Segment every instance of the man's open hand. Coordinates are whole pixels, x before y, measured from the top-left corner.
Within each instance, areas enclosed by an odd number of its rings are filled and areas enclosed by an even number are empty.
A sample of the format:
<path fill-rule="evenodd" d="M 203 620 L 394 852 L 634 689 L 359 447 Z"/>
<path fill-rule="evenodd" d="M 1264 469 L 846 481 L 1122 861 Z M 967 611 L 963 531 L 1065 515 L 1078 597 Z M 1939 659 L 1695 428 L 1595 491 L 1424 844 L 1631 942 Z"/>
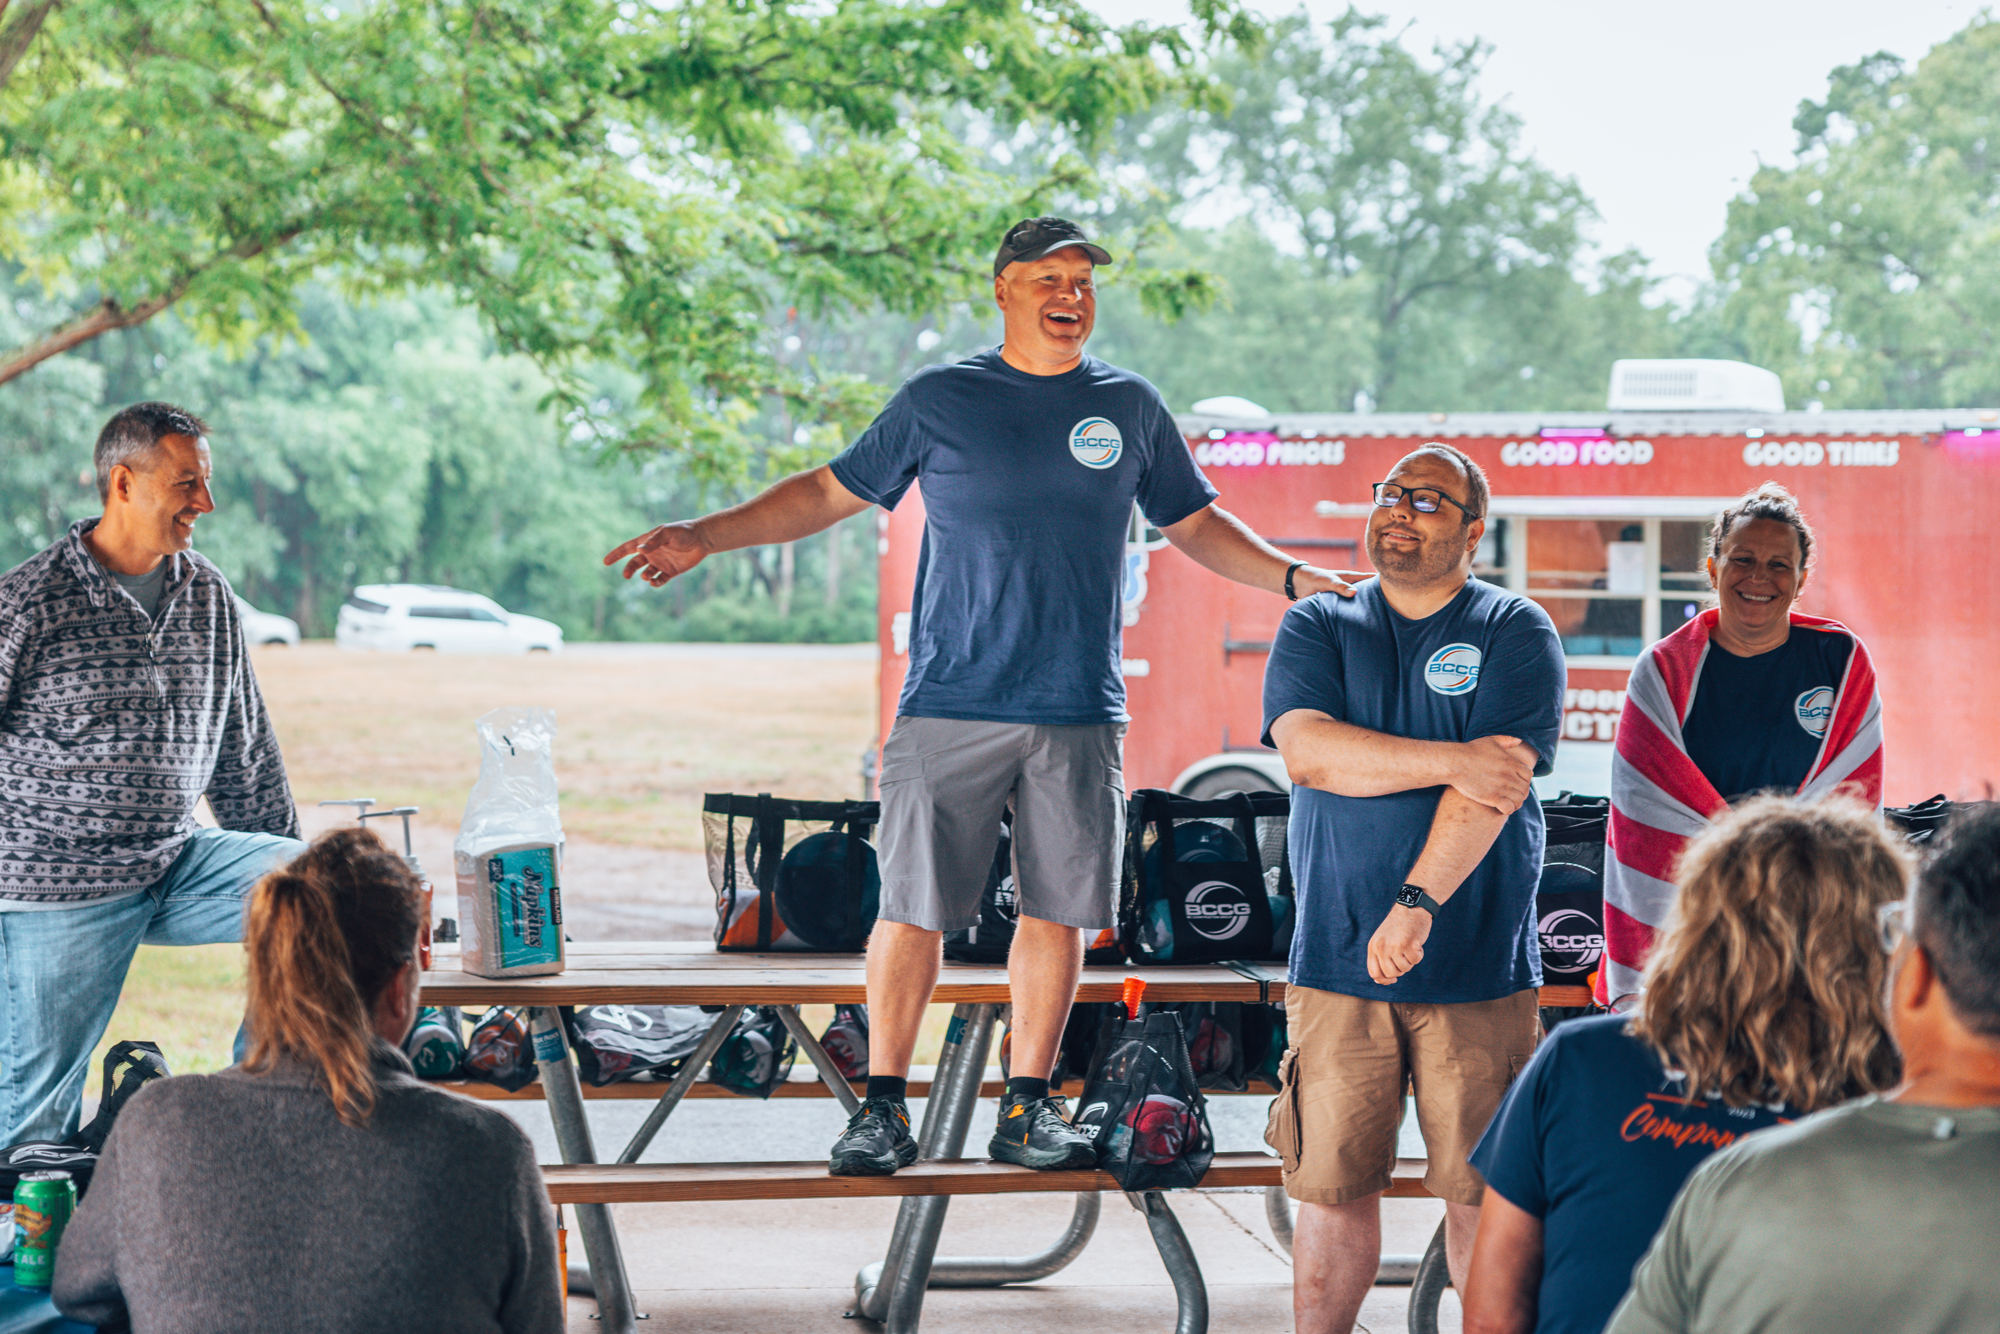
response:
<path fill-rule="evenodd" d="M 1367 969 L 1372 980 L 1380 985 L 1389 985 L 1416 966 L 1424 956 L 1424 944 L 1431 930 L 1432 918 L 1428 911 L 1395 904 L 1370 940 L 1367 950 Z"/>
<path fill-rule="evenodd" d="M 622 576 L 628 579 L 638 574 L 651 586 L 658 587 L 693 568 L 709 553 L 698 532 L 695 521 L 684 521 L 659 526 L 614 548 L 604 559 L 606 566 L 627 559 Z"/>
<path fill-rule="evenodd" d="M 1494 735 L 1464 743 L 1451 785 L 1471 800 L 1505 815 L 1510 815 L 1524 803 L 1530 792 L 1536 757 L 1534 750 L 1512 736 Z"/>
<path fill-rule="evenodd" d="M 1353 597 L 1356 591 L 1354 584 L 1376 577 L 1372 571 L 1335 571 L 1307 565 L 1297 570 L 1293 577 L 1293 588 L 1301 599 L 1318 592 L 1332 592 L 1343 597 Z"/>

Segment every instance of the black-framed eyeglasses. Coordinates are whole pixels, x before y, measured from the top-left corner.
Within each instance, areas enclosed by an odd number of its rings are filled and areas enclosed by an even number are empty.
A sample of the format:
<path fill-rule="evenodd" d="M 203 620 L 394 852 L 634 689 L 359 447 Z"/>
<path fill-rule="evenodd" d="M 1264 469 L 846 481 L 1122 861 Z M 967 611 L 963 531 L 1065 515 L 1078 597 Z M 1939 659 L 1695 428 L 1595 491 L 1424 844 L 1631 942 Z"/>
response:
<path fill-rule="evenodd" d="M 1407 497 L 1413 509 L 1422 513 L 1435 513 L 1442 502 L 1448 502 L 1460 509 L 1468 521 L 1481 517 L 1470 508 L 1441 490 L 1430 487 L 1407 487 L 1391 482 L 1377 482 L 1372 487 L 1374 505 L 1384 508 L 1392 508 Z"/>

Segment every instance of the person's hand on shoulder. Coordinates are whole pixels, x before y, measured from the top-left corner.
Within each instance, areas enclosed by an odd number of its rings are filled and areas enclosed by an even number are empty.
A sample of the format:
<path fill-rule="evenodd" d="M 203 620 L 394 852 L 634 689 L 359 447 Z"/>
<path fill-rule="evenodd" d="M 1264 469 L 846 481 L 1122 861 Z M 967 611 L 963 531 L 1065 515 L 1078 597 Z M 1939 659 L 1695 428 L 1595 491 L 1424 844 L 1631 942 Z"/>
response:
<path fill-rule="evenodd" d="M 709 553 L 697 529 L 697 521 L 683 521 L 661 525 L 614 548 L 603 560 L 608 566 L 627 559 L 623 577 L 628 579 L 638 573 L 650 585 L 658 587 L 693 568 Z"/>
<path fill-rule="evenodd" d="M 1367 968 L 1371 979 L 1379 985 L 1391 985 L 1424 958 L 1424 944 L 1431 930 L 1431 912 L 1398 904 L 1393 906 L 1370 940 L 1367 950 Z"/>
<path fill-rule="evenodd" d="M 1335 571 L 1308 565 L 1300 568 L 1293 574 L 1293 587 L 1301 600 L 1314 593 L 1331 592 L 1343 597 L 1352 598 L 1357 590 L 1354 585 L 1376 576 L 1373 571 Z"/>
<path fill-rule="evenodd" d="M 1459 763 L 1450 785 L 1472 800 L 1504 815 L 1510 815 L 1524 803 L 1530 793 L 1536 758 L 1535 752 L 1515 737 L 1496 735 L 1476 739 L 1461 745 Z"/>

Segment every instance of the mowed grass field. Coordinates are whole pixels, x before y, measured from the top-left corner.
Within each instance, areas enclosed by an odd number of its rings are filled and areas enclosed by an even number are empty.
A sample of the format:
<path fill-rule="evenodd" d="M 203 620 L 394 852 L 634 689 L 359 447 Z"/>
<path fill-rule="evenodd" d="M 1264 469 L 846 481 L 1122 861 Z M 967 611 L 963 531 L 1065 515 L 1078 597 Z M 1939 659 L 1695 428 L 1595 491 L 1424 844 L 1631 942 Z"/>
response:
<path fill-rule="evenodd" d="M 681 851 L 700 851 L 700 797 L 710 791 L 749 791 L 819 799 L 860 795 L 860 757 L 875 735 L 875 662 L 870 658 L 717 646 L 684 652 L 589 648 L 523 658 L 348 653 L 321 642 L 294 649 L 264 648 L 254 654 L 255 669 L 279 736 L 295 797 L 302 804 L 357 795 L 424 807 L 425 821 L 456 826 L 479 768 L 476 718 L 494 707 L 517 704 L 553 708 L 557 718 L 556 767 L 566 834 L 575 839 Z M 239 945 L 189 948 L 142 947 L 89 1077 L 88 1093 L 97 1095 L 101 1056 L 110 1043 L 126 1038 L 157 1039 L 177 1073 L 226 1068 L 243 1003 L 243 960 Z"/>
<path fill-rule="evenodd" d="M 426 821 L 457 823 L 479 768 L 475 719 L 502 704 L 553 708 L 558 727 L 555 757 L 566 834 L 579 839 L 692 851 L 700 850 L 699 806 L 704 792 L 745 791 L 814 798 L 859 796 L 861 754 L 876 735 L 874 659 L 757 650 L 648 654 L 637 646 L 514 658 L 342 652 L 322 642 L 294 649 L 262 649 L 255 667 L 280 739 L 295 796 L 302 804 L 358 795 L 425 807 Z"/>

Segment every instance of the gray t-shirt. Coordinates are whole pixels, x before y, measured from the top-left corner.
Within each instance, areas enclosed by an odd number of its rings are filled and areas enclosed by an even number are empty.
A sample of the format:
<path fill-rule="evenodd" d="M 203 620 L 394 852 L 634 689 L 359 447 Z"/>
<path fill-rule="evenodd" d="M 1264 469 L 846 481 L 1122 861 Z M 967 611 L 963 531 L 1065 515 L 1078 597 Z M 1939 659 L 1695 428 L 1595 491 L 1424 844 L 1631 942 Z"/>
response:
<path fill-rule="evenodd" d="M 1605 1334 L 1879 1334 L 1946 1334 L 2000 1327 L 2000 1108 L 1951 1109 L 1888 1103 L 1871 1097 L 1755 1134 L 1714 1155 L 1693 1174 L 1635 1275 L 1632 1290 L 1614 1314 Z"/>
<path fill-rule="evenodd" d="M 170 561 L 162 558 L 151 571 L 145 574 L 134 576 L 107 569 L 113 580 L 136 600 L 149 619 L 156 619 L 158 607 L 161 598 Z"/>

